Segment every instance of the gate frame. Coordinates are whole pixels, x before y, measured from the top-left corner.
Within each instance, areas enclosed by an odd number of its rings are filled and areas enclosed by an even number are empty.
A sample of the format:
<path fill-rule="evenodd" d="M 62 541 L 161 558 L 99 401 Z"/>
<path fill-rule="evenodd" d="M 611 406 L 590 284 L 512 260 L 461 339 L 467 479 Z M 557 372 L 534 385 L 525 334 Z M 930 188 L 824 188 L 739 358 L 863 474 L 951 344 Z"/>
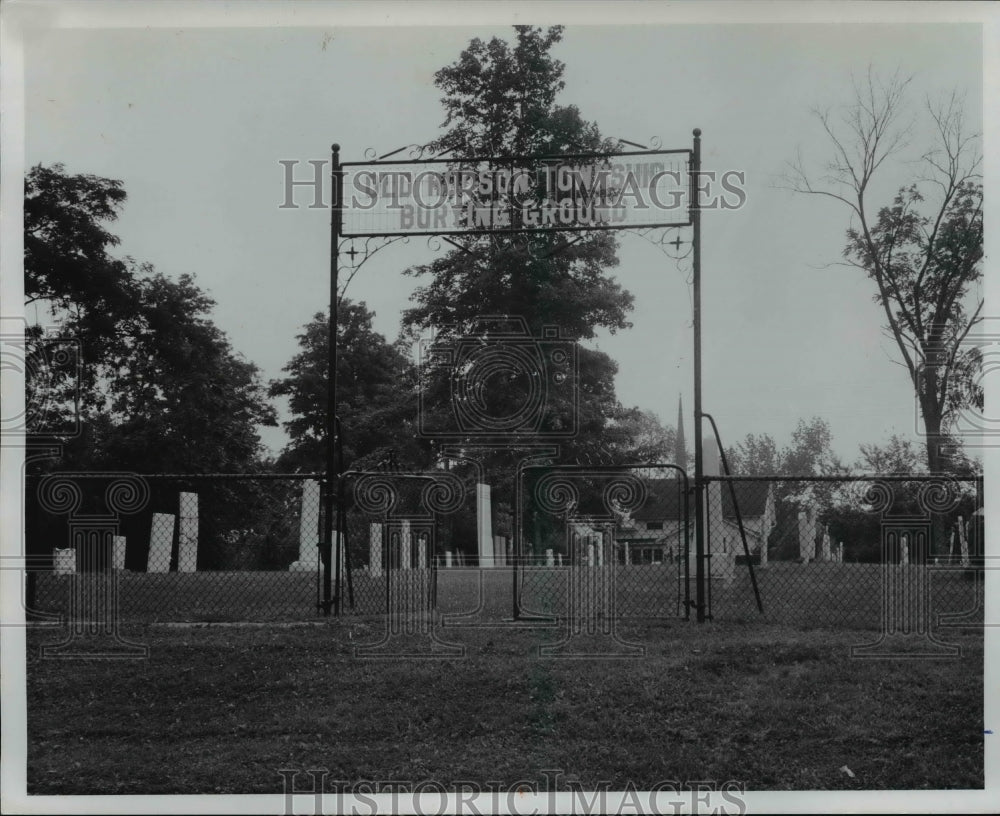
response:
<path fill-rule="evenodd" d="M 328 325 L 327 412 L 325 428 L 326 490 L 324 496 L 325 528 L 323 532 L 323 599 L 320 605 L 326 617 L 335 606 L 339 616 L 339 604 L 333 597 L 331 567 L 333 556 L 334 507 L 339 497 L 334 495 L 344 468 L 337 458 L 337 343 L 339 288 L 340 244 L 342 238 L 400 238 L 399 231 L 366 232 L 358 235 L 345 235 L 343 226 L 345 166 L 418 165 L 432 163 L 492 163 L 567 160 L 637 155 L 688 154 L 688 221 L 682 222 L 630 226 L 605 224 L 575 227 L 488 229 L 454 231 L 445 229 L 406 233 L 423 237 L 474 234 L 523 234 L 553 232 L 622 231 L 628 230 L 691 227 L 693 333 L 695 469 L 694 478 L 695 518 L 703 518 L 705 487 L 702 447 L 701 308 L 701 225 L 700 220 L 701 128 L 693 128 L 692 148 L 631 151 L 599 151 L 570 154 L 540 154 L 520 156 L 438 157 L 422 159 L 423 148 L 418 148 L 420 157 L 408 160 L 388 160 L 406 148 L 385 154 L 372 161 L 341 163 L 339 143 L 331 144 L 331 184 L 330 275 Z M 696 616 L 699 623 L 706 621 L 705 590 L 705 533 L 700 523 L 695 529 L 696 551 Z M 619 138 L 619 144 L 635 144 Z"/>

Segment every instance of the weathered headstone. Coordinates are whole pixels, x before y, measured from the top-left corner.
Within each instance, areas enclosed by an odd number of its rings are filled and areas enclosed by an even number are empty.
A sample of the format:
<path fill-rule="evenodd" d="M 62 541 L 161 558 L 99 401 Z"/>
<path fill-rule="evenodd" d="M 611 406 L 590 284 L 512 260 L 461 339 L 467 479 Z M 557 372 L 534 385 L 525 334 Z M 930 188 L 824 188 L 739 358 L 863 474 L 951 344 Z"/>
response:
<path fill-rule="evenodd" d="M 300 509 L 299 542 L 299 555 L 298 560 L 304 569 L 308 570 L 315 569 L 319 561 L 321 490 L 321 483 L 317 480 L 307 480 L 303 482 Z"/>
<path fill-rule="evenodd" d="M 410 570 L 412 563 L 412 539 L 410 522 L 407 518 L 401 521 L 400 546 L 400 568 L 403 570 Z"/>
<path fill-rule="evenodd" d="M 165 573 L 170 571 L 171 554 L 175 525 L 175 516 L 171 514 L 154 513 L 152 520 L 147 565 L 147 573 Z"/>
<path fill-rule="evenodd" d="M 838 546 L 837 559 L 838 563 L 843 563 L 844 547 L 843 542 L 839 542 Z"/>
<path fill-rule="evenodd" d="M 494 544 L 493 549 L 494 566 L 501 567 L 506 565 L 506 537 L 501 535 L 494 535 L 493 540 Z"/>
<path fill-rule="evenodd" d="M 960 546 L 960 561 L 962 567 L 968 567 L 970 563 L 968 541 L 966 533 L 964 518 L 961 516 L 958 517 L 958 534 Z"/>
<path fill-rule="evenodd" d="M 426 568 L 430 565 L 427 559 L 428 547 L 428 538 L 426 533 L 421 533 L 417 539 L 417 568 L 422 569 Z"/>
<path fill-rule="evenodd" d="M 815 555 L 815 531 L 809 510 L 800 510 L 798 514 L 798 528 L 799 550 L 800 559 L 806 564 L 813 559 Z"/>
<path fill-rule="evenodd" d="M 821 543 L 820 561 L 829 562 L 831 559 L 831 540 L 828 526 L 824 531 Z"/>
<path fill-rule="evenodd" d="M 75 573 L 77 568 L 76 561 L 76 549 L 71 547 L 62 549 L 58 548 L 54 548 L 54 560 L 53 565 L 55 574 L 70 574 Z"/>
<path fill-rule="evenodd" d="M 125 536 L 114 535 L 113 539 L 114 559 L 114 568 L 121 571 L 125 569 L 126 545 L 127 541 Z"/>
<path fill-rule="evenodd" d="M 369 558 L 369 571 L 372 576 L 376 577 L 380 577 L 383 572 L 382 562 L 383 540 L 383 525 L 378 522 L 372 522 L 370 526 L 369 547 L 370 551 Z"/>
<path fill-rule="evenodd" d="M 480 567 L 494 567 L 494 544 L 492 530 L 491 487 L 486 484 L 479 483 L 476 487 L 477 532 L 479 564 Z"/>
<path fill-rule="evenodd" d="M 450 551 L 445 551 L 445 567 L 450 569 L 453 565 L 453 553 Z"/>
<path fill-rule="evenodd" d="M 197 568 L 198 530 L 198 493 L 181 492 L 179 504 L 179 529 L 178 572 L 195 572 Z"/>
<path fill-rule="evenodd" d="M 546 560 L 546 566 L 553 567 L 555 564 L 554 550 L 550 548 L 545 550 Z"/>

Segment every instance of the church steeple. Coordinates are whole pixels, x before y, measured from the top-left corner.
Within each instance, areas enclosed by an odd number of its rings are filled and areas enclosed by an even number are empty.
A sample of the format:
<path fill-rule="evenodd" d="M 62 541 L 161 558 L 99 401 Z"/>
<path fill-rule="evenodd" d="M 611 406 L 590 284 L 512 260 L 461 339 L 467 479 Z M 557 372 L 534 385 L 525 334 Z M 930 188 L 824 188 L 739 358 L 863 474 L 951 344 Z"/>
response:
<path fill-rule="evenodd" d="M 684 433 L 682 399 L 679 394 L 677 422 L 675 438 L 674 464 L 678 465 L 681 469 L 687 472 L 687 460 L 686 443 Z"/>

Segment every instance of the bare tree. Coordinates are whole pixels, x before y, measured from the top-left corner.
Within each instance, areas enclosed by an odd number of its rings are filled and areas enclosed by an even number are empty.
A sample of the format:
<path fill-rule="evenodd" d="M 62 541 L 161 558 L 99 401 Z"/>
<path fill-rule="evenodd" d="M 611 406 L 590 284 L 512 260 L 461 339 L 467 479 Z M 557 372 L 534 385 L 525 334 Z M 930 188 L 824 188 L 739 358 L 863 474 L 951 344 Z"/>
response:
<path fill-rule="evenodd" d="M 788 165 L 778 185 L 798 193 L 830 197 L 845 206 L 851 214 L 844 255 L 847 264 L 863 270 L 876 286 L 875 302 L 882 307 L 887 335 L 894 340 L 913 387 L 925 426 L 927 463 L 932 474 L 950 470 L 950 423 L 960 408 L 973 401 L 981 406 L 982 394 L 976 383 L 979 355 L 965 341 L 971 327 L 980 321 L 983 302 L 978 284 L 982 279 L 983 231 L 980 134 L 966 131 L 961 97 L 954 93 L 941 103 L 926 99 L 925 110 L 934 134 L 934 145 L 920 157 L 913 182 L 900 188 L 889 205 L 872 203 L 873 189 L 886 173 L 887 161 L 902 154 L 914 129 L 914 121 L 903 121 L 907 113 L 906 93 L 910 80 L 897 74 L 883 81 L 869 68 L 865 79 L 854 81 L 854 101 L 837 117 L 828 110 L 813 110 L 833 149 L 831 158 L 819 173 L 808 171 L 801 157 Z"/>

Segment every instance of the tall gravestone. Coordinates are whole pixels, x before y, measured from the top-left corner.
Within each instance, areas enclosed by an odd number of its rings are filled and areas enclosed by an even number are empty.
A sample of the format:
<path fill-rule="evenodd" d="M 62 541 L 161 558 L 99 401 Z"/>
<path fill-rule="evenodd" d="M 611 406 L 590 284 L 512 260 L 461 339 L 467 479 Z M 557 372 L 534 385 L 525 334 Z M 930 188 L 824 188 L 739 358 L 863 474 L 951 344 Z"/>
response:
<path fill-rule="evenodd" d="M 55 574 L 71 574 L 76 572 L 77 568 L 76 548 L 71 547 L 67 548 L 54 548 L 54 570 Z"/>
<path fill-rule="evenodd" d="M 815 541 L 816 532 L 812 506 L 799 510 L 798 517 L 799 556 L 803 563 L 808 563 L 814 559 L 816 550 Z"/>
<path fill-rule="evenodd" d="M 127 541 L 125 536 L 114 535 L 113 539 L 114 561 L 114 568 L 120 571 L 125 569 L 126 545 Z"/>
<path fill-rule="evenodd" d="M 490 485 L 479 483 L 476 487 L 476 504 L 479 567 L 491 567 L 495 566 L 494 555 L 494 545 L 492 529 L 491 490 Z"/>
<path fill-rule="evenodd" d="M 370 522 L 369 545 L 369 571 L 372 576 L 377 577 L 381 577 L 383 570 L 382 562 L 383 542 L 383 525 L 379 522 Z"/>
<path fill-rule="evenodd" d="M 171 554 L 175 525 L 175 516 L 171 514 L 153 513 L 147 563 L 147 573 L 165 573 L 170 571 Z"/>
<path fill-rule="evenodd" d="M 303 483 L 300 510 L 299 553 L 298 561 L 302 564 L 305 569 L 315 569 L 319 561 L 319 526 L 321 502 L 321 486 L 319 480 L 308 480 Z"/>
<path fill-rule="evenodd" d="M 966 533 L 964 518 L 961 516 L 958 517 L 958 534 L 960 546 L 960 562 L 962 567 L 968 567 L 970 563 L 968 541 Z"/>
<path fill-rule="evenodd" d="M 198 530 L 198 493 L 181 492 L 179 504 L 179 529 L 178 572 L 195 572 L 197 568 Z"/>
<path fill-rule="evenodd" d="M 502 535 L 493 535 L 493 553 L 494 565 L 500 567 L 505 566 L 507 562 L 506 555 L 506 537 Z"/>
<path fill-rule="evenodd" d="M 400 568 L 403 570 L 410 570 L 412 565 L 412 539 L 410 522 L 407 518 L 401 521 L 400 542 Z"/>

